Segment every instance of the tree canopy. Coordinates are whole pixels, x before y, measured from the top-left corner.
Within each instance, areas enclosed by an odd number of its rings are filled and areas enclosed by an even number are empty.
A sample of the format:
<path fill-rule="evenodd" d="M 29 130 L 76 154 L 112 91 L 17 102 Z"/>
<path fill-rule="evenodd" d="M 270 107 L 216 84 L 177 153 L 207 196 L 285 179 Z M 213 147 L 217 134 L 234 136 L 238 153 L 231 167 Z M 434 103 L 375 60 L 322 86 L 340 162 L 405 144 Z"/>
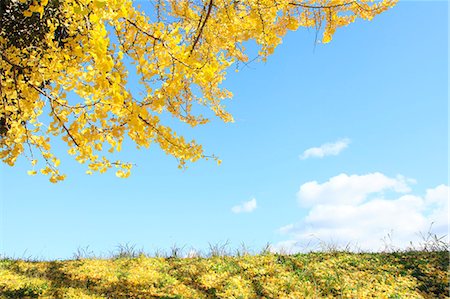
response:
<path fill-rule="evenodd" d="M 209 118 L 195 112 L 197 105 L 209 108 L 215 116 L 226 122 L 232 122 L 233 118 L 225 109 L 223 101 L 233 95 L 221 86 L 227 71 L 234 63 L 248 63 L 247 42 L 252 40 L 259 46 L 258 58 L 264 61 L 281 42 L 287 31 L 305 27 L 313 28 L 322 34 L 322 43 L 330 42 L 336 29 L 354 22 L 358 18 L 369 20 L 394 5 L 395 0 L 244 0 L 151 0 L 151 12 L 134 6 L 131 0 L 5 0 L 0 3 L 0 159 L 12 167 L 20 156 L 27 158 L 32 165 L 29 174 L 41 173 L 49 176 L 51 183 L 66 178 L 59 170 L 60 161 L 51 146 L 53 138 L 61 138 L 67 145 L 68 151 L 78 162 L 87 164 L 87 173 L 104 172 L 115 166 L 117 177 L 128 177 L 132 163 L 114 160 L 114 152 L 119 152 L 126 136 L 139 147 L 147 148 L 153 143 L 178 160 L 181 168 L 189 161 L 193 162 L 203 158 L 213 158 L 220 162 L 215 156 L 205 156 L 201 145 L 180 136 L 164 121 L 168 115 L 193 127 L 207 123 Z M 139 79 L 140 92 L 134 92 L 128 81 L 130 64 Z"/>

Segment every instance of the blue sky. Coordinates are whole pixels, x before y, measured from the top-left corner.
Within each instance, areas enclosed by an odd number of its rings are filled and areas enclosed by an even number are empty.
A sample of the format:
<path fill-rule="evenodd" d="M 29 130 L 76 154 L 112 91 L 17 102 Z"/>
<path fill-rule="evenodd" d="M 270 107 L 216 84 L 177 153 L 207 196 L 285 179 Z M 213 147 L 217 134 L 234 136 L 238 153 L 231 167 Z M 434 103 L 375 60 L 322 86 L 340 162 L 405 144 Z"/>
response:
<path fill-rule="evenodd" d="M 267 63 L 255 63 L 237 73 L 230 70 L 225 85 L 235 96 L 226 104 L 236 121 L 231 125 L 215 120 L 202 128 L 180 129 L 185 136 L 195 138 L 209 152 L 217 155 L 224 161 L 220 167 L 212 161 L 199 161 L 183 171 L 178 170 L 176 160 L 164 154 L 157 146 L 138 151 L 132 146 L 123 149 L 125 158 L 138 164 L 129 179 L 118 179 L 112 171 L 102 175 L 86 176 L 84 166 L 68 159 L 62 159 L 61 168 L 68 176 L 67 181 L 53 185 L 44 177 L 27 175 L 28 165 L 20 160 L 14 168 L 0 164 L 1 186 L 0 254 L 17 257 L 56 258 L 71 258 L 77 248 L 87 246 L 97 254 L 109 254 L 119 244 L 132 244 L 150 253 L 158 249 L 169 250 L 172 245 L 206 251 L 209 244 L 229 242 L 231 248 L 238 248 L 242 242 L 257 252 L 268 242 L 274 250 L 299 251 L 321 242 L 343 245 L 349 243 L 365 250 L 378 250 L 383 247 L 383 238 L 390 234 L 394 246 L 405 247 L 409 241 L 417 241 L 419 232 L 426 232 L 433 220 L 433 231 L 440 235 L 448 231 L 448 34 L 448 4 L 444 2 L 405 2 L 369 22 L 360 21 L 337 31 L 331 44 L 314 45 L 315 32 L 304 30 L 289 33 Z"/>

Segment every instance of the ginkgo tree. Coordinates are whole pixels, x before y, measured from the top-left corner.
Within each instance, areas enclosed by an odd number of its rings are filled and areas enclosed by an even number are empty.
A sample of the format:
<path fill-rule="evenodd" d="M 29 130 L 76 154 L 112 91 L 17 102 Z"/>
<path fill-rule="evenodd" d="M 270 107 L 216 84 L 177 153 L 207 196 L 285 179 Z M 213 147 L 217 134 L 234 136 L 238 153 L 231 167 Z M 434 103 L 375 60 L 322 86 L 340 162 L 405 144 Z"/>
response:
<path fill-rule="evenodd" d="M 179 167 L 184 167 L 186 162 L 207 158 L 201 146 L 194 141 L 187 141 L 162 120 L 168 115 L 193 127 L 207 123 L 210 118 L 194 113 L 196 105 L 207 107 L 216 116 L 226 122 L 232 122 L 233 118 L 224 108 L 223 101 L 233 95 L 221 86 L 227 71 L 233 64 L 249 61 L 245 46 L 252 39 L 258 46 L 258 58 L 264 61 L 281 42 L 287 31 L 309 26 L 323 34 L 321 42 L 329 43 L 336 29 L 354 22 L 358 18 L 369 20 L 394 5 L 395 0 L 174 0 L 150 0 L 152 11 L 143 11 L 130 0 L 4 0 L 0 3 L 0 159 L 12 167 L 20 156 L 27 158 L 31 163 L 29 174 L 41 173 L 49 176 L 51 183 L 66 178 L 59 170 L 60 161 L 51 146 L 53 138 L 61 138 L 67 145 L 68 153 L 78 161 L 87 165 L 87 173 L 104 172 L 115 166 L 117 177 L 128 177 L 132 163 L 113 160 L 114 152 L 120 151 L 125 138 L 129 138 L 139 147 L 149 147 L 153 142 L 179 161 Z M 128 84 L 130 64 L 133 68 L 143 92 L 133 92 Z"/>

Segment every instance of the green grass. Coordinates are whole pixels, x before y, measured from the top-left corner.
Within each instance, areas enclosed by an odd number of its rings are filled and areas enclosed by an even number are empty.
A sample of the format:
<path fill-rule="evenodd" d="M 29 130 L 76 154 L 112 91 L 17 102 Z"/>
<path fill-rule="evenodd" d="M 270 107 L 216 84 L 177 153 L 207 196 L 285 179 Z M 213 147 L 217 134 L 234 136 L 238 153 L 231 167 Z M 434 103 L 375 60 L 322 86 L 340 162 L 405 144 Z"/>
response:
<path fill-rule="evenodd" d="M 379 253 L 356 253 L 334 250 L 291 255 L 271 253 L 267 250 L 259 254 L 249 254 L 243 249 L 231 255 L 225 250 L 225 246 L 210 246 L 210 254 L 187 258 L 182 257 L 183 248 L 174 246 L 169 253 L 151 257 L 129 245 L 119 246 L 115 253 L 108 258 L 96 258 L 88 249 L 76 251 L 74 260 L 54 261 L 42 261 L 4 258 L 0 260 L 0 298 L 215 298 L 415 298 L 449 298 L 449 248 L 422 248 L 418 250 L 399 251 Z"/>

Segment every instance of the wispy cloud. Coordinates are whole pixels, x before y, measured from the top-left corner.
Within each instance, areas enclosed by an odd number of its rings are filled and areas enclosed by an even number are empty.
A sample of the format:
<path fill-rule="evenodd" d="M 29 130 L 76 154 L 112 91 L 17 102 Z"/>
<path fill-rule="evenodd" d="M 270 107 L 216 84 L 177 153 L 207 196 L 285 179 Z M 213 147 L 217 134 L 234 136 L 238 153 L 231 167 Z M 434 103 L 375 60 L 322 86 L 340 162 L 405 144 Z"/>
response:
<path fill-rule="evenodd" d="M 254 198 L 249 201 L 245 202 L 242 203 L 242 204 L 234 206 L 231 209 L 233 213 L 249 213 L 253 211 L 257 208 L 257 203 L 255 198 Z"/>
<path fill-rule="evenodd" d="M 317 147 L 313 147 L 308 149 L 304 151 L 302 155 L 300 155 L 300 159 L 304 160 L 310 158 L 322 158 L 326 156 L 334 156 L 338 155 L 341 151 L 348 147 L 351 141 L 347 138 L 342 139 L 338 140 L 335 142 L 322 144 L 321 146 Z"/>
<path fill-rule="evenodd" d="M 299 202 L 309 209 L 306 216 L 298 222 L 285 225 L 278 230 L 280 234 L 289 235 L 288 239 L 273 246 L 273 250 L 282 250 L 292 252 L 310 250 L 315 248 L 304 248 L 315 243 L 333 244 L 344 247 L 349 243 L 359 249 L 373 251 L 382 250 L 390 242 L 399 248 L 405 248 L 412 242 L 418 244 L 421 240 L 420 234 L 428 231 L 432 222 L 432 229 L 434 234 L 441 236 L 448 234 L 448 219 L 449 205 L 448 200 L 450 189 L 448 185 L 441 185 L 428 189 L 424 195 L 412 194 L 409 185 L 415 181 L 401 176 L 391 178 L 379 173 L 373 173 L 365 175 L 347 175 L 343 174 L 330 178 L 326 183 L 308 182 L 302 185 L 297 195 Z M 384 191 L 392 191 L 387 198 L 383 193 Z M 392 239 L 387 242 L 387 235 Z"/>

